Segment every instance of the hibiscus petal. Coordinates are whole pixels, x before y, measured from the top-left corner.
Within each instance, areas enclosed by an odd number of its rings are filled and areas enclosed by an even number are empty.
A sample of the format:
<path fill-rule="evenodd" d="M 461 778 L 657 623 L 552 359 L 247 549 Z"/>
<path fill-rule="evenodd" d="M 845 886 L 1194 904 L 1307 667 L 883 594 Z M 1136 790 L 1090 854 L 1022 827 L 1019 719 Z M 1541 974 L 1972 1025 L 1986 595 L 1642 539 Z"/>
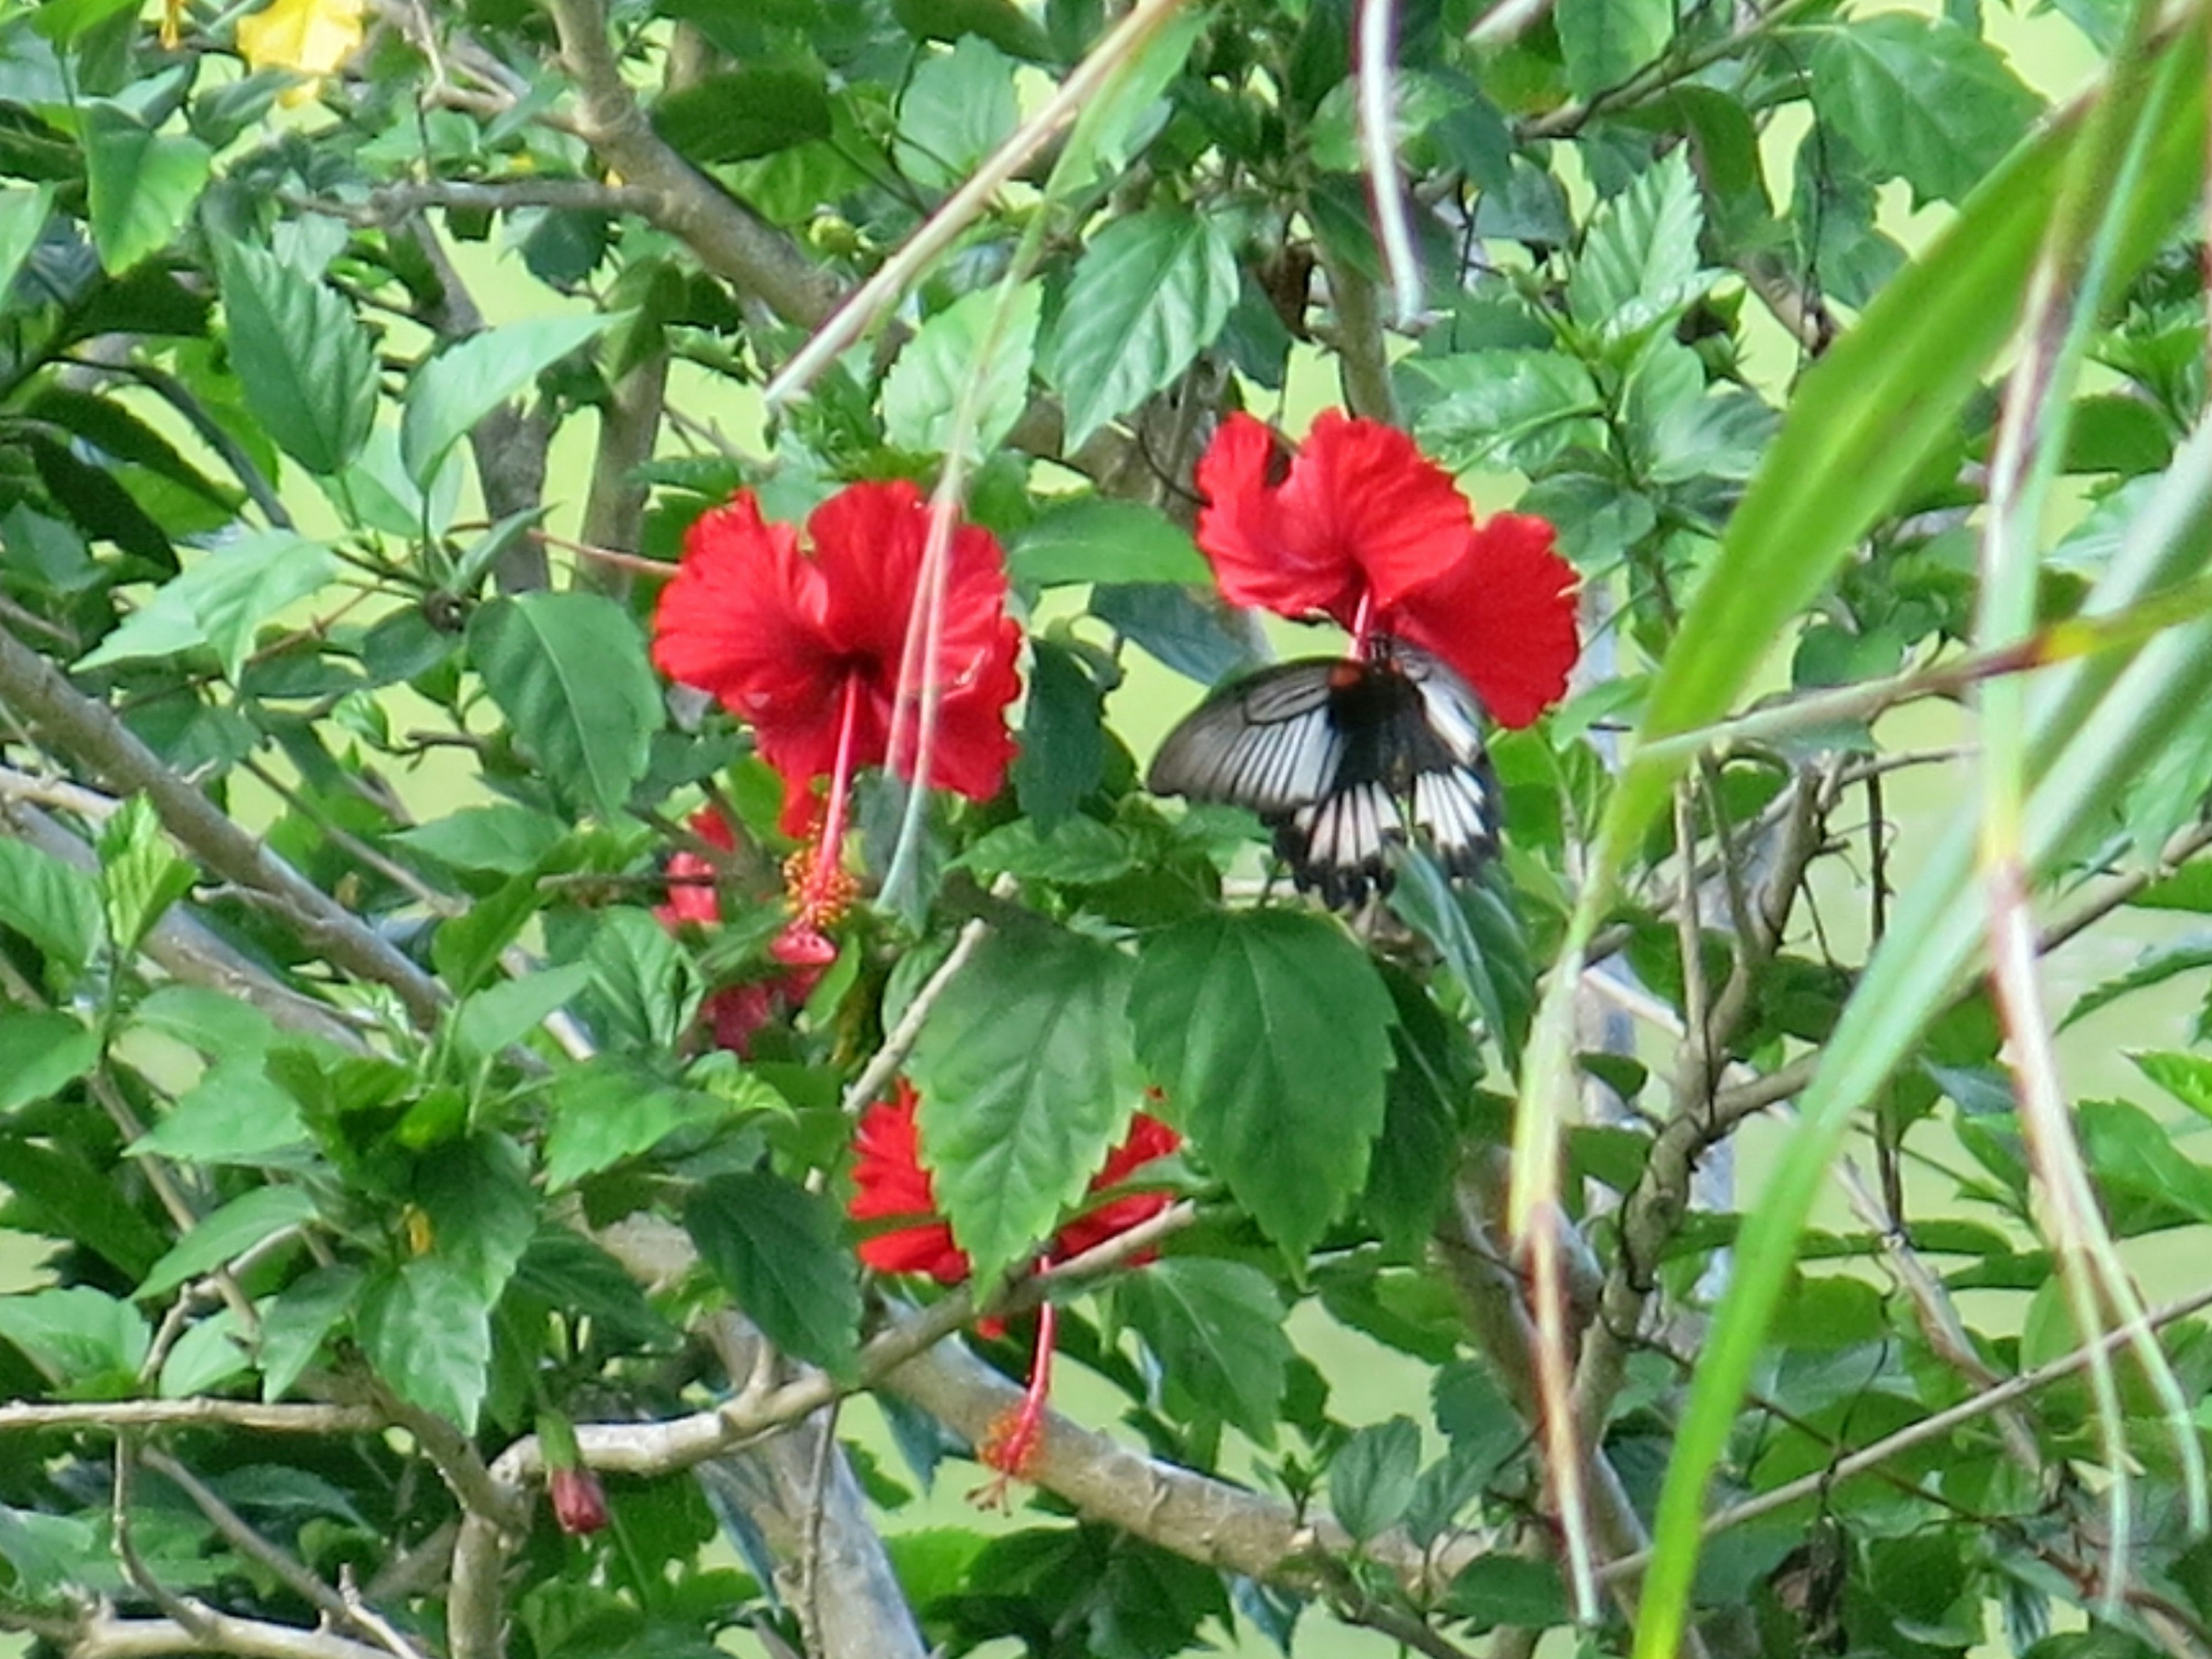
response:
<path fill-rule="evenodd" d="M 1528 515 L 1498 514 L 1481 526 L 1471 538 L 1468 552 L 1447 574 L 1405 594 L 1384 618 L 1389 630 L 1433 653 L 1458 672 L 1474 689 L 1492 717 L 1505 727 L 1523 727 L 1562 698 L 1579 648 L 1575 572 L 1553 550 L 1554 529 L 1546 520 Z"/>
<path fill-rule="evenodd" d="M 1352 625 L 1364 595 L 1386 607 L 1407 589 L 1443 574 L 1465 547 L 1473 513 L 1449 476 L 1394 427 L 1325 410 L 1286 467 L 1281 440 L 1249 415 L 1234 414 L 1223 422 L 1197 468 L 1197 483 L 1206 499 L 1195 532 L 1225 598 L 1237 605 L 1260 606 L 1294 618 L 1324 613 Z"/>
<path fill-rule="evenodd" d="M 763 757 L 794 787 L 829 771 L 835 760 L 843 671 L 820 618 L 824 599 L 822 574 L 799 555 L 792 527 L 764 522 L 750 492 L 741 492 L 728 506 L 703 514 L 687 534 L 684 559 L 659 599 L 653 622 L 653 659 L 672 679 L 708 691 L 756 728 Z"/>

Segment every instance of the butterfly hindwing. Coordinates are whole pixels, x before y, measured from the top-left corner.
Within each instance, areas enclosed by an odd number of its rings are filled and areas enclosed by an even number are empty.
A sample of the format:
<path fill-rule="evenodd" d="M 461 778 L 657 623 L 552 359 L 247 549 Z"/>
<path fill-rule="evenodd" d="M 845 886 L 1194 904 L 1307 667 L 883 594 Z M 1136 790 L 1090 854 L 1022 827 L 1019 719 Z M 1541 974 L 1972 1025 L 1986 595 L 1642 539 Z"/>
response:
<path fill-rule="evenodd" d="M 1316 889 L 1331 905 L 1351 905 L 1391 883 L 1390 852 L 1416 833 L 1431 846 L 1449 874 L 1469 875 L 1495 852 L 1500 797 L 1482 739 L 1480 701 L 1455 674 L 1426 653 L 1394 642 L 1371 659 L 1309 659 L 1270 667 L 1218 691 L 1170 734 L 1147 777 L 1152 791 L 1245 806 L 1272 825 L 1277 848 L 1302 888 Z"/>

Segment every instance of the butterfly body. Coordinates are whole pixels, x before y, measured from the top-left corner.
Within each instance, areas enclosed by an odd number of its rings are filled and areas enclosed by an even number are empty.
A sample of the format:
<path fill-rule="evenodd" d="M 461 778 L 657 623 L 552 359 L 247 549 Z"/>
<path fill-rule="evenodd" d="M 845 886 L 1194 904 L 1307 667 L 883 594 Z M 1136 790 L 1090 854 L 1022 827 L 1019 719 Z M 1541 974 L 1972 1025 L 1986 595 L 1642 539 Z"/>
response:
<path fill-rule="evenodd" d="M 1391 885 L 1391 854 L 1418 835 L 1431 845 L 1448 874 L 1468 876 L 1496 852 L 1501 797 L 1483 742 L 1480 702 L 1460 678 L 1427 653 L 1381 636 L 1364 658 L 1308 658 L 1266 668 L 1219 690 L 1169 735 L 1147 776 L 1152 792 L 1245 806 L 1267 823 L 1297 884 L 1341 908 Z"/>

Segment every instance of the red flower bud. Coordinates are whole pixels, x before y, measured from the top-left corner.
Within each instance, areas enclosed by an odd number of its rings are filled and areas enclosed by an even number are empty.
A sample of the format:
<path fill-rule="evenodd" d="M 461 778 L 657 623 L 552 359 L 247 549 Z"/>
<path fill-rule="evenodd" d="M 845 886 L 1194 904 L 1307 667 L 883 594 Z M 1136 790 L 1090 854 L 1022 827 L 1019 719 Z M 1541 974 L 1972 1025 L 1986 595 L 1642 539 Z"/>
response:
<path fill-rule="evenodd" d="M 549 1494 L 558 1526 L 562 1532 L 571 1535 L 586 1535 L 605 1528 L 610 1519 L 604 1490 L 596 1474 L 586 1468 L 555 1468 L 548 1471 Z"/>

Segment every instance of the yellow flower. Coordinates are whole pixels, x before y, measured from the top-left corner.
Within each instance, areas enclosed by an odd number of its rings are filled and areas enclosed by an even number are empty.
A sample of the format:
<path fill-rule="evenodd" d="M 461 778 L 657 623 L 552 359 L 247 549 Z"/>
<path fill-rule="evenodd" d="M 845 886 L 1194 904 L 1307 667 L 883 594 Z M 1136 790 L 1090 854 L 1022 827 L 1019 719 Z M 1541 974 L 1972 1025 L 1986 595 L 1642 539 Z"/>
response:
<path fill-rule="evenodd" d="M 364 0 L 273 0 L 264 9 L 240 21 L 236 27 L 236 46 L 253 70 L 283 68 L 306 76 L 319 77 L 335 71 L 358 47 L 362 40 Z M 313 95 L 312 83 L 287 92 L 281 101 L 290 106 Z"/>

